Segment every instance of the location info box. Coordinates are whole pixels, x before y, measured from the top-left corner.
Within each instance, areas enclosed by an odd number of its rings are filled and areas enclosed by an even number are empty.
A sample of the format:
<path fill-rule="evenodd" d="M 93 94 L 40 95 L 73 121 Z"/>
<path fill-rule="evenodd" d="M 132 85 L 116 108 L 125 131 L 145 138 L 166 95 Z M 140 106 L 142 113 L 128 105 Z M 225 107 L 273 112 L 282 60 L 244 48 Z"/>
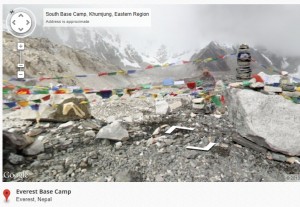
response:
<path fill-rule="evenodd" d="M 46 27 L 151 27 L 151 9 L 147 8 L 47 8 L 43 10 L 43 26 Z"/>

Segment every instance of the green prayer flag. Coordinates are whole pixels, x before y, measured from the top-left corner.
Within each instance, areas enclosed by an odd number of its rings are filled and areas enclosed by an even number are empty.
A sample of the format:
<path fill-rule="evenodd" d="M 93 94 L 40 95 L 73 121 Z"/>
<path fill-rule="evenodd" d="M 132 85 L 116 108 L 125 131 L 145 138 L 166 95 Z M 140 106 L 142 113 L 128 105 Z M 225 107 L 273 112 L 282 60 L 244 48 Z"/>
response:
<path fill-rule="evenodd" d="M 222 104 L 219 97 L 217 96 L 212 96 L 211 99 L 214 104 L 219 107 L 223 105 Z"/>

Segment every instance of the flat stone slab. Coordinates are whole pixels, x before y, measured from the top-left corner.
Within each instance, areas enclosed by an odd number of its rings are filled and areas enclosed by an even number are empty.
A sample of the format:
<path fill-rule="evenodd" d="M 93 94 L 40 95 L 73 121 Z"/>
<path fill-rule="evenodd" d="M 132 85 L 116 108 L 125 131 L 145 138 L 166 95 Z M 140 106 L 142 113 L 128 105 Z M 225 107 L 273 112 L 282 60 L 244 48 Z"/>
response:
<path fill-rule="evenodd" d="M 256 91 L 236 89 L 226 89 L 226 97 L 228 108 L 229 118 L 233 123 L 238 133 L 242 136 L 256 143 L 273 151 L 280 152 L 287 155 L 294 156 L 300 156 L 300 105 L 286 99 L 280 95 L 266 95 Z"/>

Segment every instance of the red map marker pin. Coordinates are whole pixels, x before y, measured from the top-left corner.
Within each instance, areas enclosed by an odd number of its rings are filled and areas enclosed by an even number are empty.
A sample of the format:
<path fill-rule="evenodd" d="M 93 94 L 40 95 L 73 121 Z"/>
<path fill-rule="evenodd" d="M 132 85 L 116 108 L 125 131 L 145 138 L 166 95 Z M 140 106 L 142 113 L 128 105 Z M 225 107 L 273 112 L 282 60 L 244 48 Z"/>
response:
<path fill-rule="evenodd" d="M 10 195 L 10 190 L 6 189 L 3 191 L 4 198 L 5 197 L 6 198 L 6 202 L 7 202 Z"/>

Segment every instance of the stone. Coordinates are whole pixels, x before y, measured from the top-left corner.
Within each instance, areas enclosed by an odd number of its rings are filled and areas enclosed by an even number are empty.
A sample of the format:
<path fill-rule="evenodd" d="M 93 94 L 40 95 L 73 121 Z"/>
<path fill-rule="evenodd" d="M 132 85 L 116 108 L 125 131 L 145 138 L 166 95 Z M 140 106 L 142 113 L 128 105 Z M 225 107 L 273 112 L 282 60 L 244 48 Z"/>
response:
<path fill-rule="evenodd" d="M 250 88 L 256 89 L 259 88 L 264 88 L 264 83 L 258 82 L 254 82 L 256 83 L 252 83 L 250 86 Z"/>
<path fill-rule="evenodd" d="M 14 133 L 20 131 L 22 129 L 16 128 L 12 128 L 8 129 L 9 134 L 10 133 Z"/>
<path fill-rule="evenodd" d="M 4 150 L 11 149 L 18 149 L 18 150 L 22 149 L 31 144 L 35 141 L 34 140 L 33 138 L 28 136 L 15 133 L 11 133 L 4 131 L 3 132 L 3 148 Z"/>
<path fill-rule="evenodd" d="M 194 150 L 190 151 L 187 151 L 182 155 L 188 159 L 195 159 L 199 154 L 199 152 L 197 151 L 192 151 Z"/>
<path fill-rule="evenodd" d="M 85 104 L 79 104 L 83 101 L 88 101 L 84 94 L 51 94 L 50 101 L 49 99 L 49 104 L 41 104 L 39 108 L 39 113 L 40 121 L 64 122 L 72 120 L 77 120 L 91 118 L 90 105 L 89 103 Z M 37 113 L 33 112 L 30 108 L 26 107 L 19 110 L 15 111 L 10 114 L 10 118 L 19 118 L 25 120 L 36 120 L 37 116 Z M 45 94 L 35 94 L 33 95 L 28 95 L 26 100 L 32 100 L 44 98 Z M 52 106 L 55 105 L 55 107 Z"/>
<path fill-rule="evenodd" d="M 142 182 L 143 180 L 142 175 L 141 173 L 137 171 L 127 170 L 123 170 L 119 171 L 116 175 L 115 180 L 117 182 Z"/>
<path fill-rule="evenodd" d="M 107 123 L 111 123 L 115 121 L 116 121 L 116 117 L 114 116 L 109 116 L 106 120 Z"/>
<path fill-rule="evenodd" d="M 175 101 L 177 102 L 170 103 L 169 106 L 171 111 L 175 111 L 174 110 L 181 107 L 182 106 L 182 102 L 180 101 Z"/>
<path fill-rule="evenodd" d="M 204 100 L 206 99 L 202 98 L 195 98 L 197 99 L 193 99 L 192 102 L 192 103 L 199 104 L 204 103 Z"/>
<path fill-rule="evenodd" d="M 163 100 L 164 101 L 157 101 L 155 104 L 156 114 L 163 115 L 167 114 L 169 111 L 169 103 L 168 105 L 167 101 Z"/>
<path fill-rule="evenodd" d="M 217 94 L 219 94 L 223 92 L 225 88 L 225 84 L 224 83 L 222 80 L 218 80 L 215 85 L 214 93 L 215 92 Z"/>
<path fill-rule="evenodd" d="M 214 112 L 216 108 L 214 104 L 211 103 L 207 103 L 204 107 L 204 113 L 206 114 L 210 114 Z"/>
<path fill-rule="evenodd" d="M 116 150 L 117 149 L 120 149 L 122 146 L 122 142 L 117 142 L 115 145 Z"/>
<path fill-rule="evenodd" d="M 101 139 L 108 139 L 118 141 L 125 141 L 129 139 L 129 135 L 127 130 L 123 128 L 121 124 L 118 122 L 116 121 L 100 129 L 98 133 L 97 134 L 96 138 Z"/>
<path fill-rule="evenodd" d="M 297 159 L 296 157 L 290 157 L 286 159 L 286 163 L 287 162 L 291 164 L 294 164 Z"/>
<path fill-rule="evenodd" d="M 241 82 L 237 82 L 235 83 L 231 83 L 230 82 L 229 87 L 233 88 L 237 88 L 242 86 L 244 84 Z"/>
<path fill-rule="evenodd" d="M 43 154 L 39 154 L 37 157 L 38 160 L 48 160 L 52 158 L 52 155 L 51 154 L 41 153 Z"/>
<path fill-rule="evenodd" d="M 65 160 L 64 164 L 66 168 L 67 167 L 68 168 L 73 162 L 73 158 L 69 157 L 68 156 Z"/>
<path fill-rule="evenodd" d="M 264 147 L 260 146 L 257 144 L 250 141 L 249 140 L 242 137 L 236 136 L 238 137 L 233 137 L 232 140 L 237 143 L 241 145 L 249 148 L 254 150 L 258 152 L 266 153 L 267 150 Z"/>
<path fill-rule="evenodd" d="M 148 139 L 146 143 L 146 147 L 147 145 L 148 147 L 153 144 L 155 143 L 155 139 L 151 137 L 151 138 Z"/>
<path fill-rule="evenodd" d="M 47 123 L 41 126 L 44 128 L 49 128 L 50 127 L 50 123 Z"/>
<path fill-rule="evenodd" d="M 215 114 L 217 113 L 213 114 L 214 117 L 219 119 L 220 118 L 223 116 L 220 114 Z"/>
<path fill-rule="evenodd" d="M 284 96 L 293 97 L 297 98 L 300 97 L 300 92 L 291 92 L 283 91 L 282 94 Z"/>
<path fill-rule="evenodd" d="M 162 136 L 157 137 L 156 136 L 155 141 L 163 141 L 168 138 L 164 135 Z"/>
<path fill-rule="evenodd" d="M 44 129 L 40 128 L 34 128 L 30 130 L 26 133 L 27 136 L 34 137 L 44 132 Z"/>
<path fill-rule="evenodd" d="M 155 178 L 155 181 L 158 182 L 164 182 L 164 180 L 162 176 L 161 175 L 157 175 Z"/>
<path fill-rule="evenodd" d="M 164 141 L 167 146 L 168 146 L 172 145 L 175 141 L 171 139 L 165 139 Z"/>
<path fill-rule="evenodd" d="M 192 106 L 193 109 L 203 109 L 205 106 L 205 104 L 197 104 L 193 103 Z"/>
<path fill-rule="evenodd" d="M 84 136 L 89 137 L 95 137 L 96 135 L 94 131 L 93 130 L 89 130 L 84 132 Z"/>
<path fill-rule="evenodd" d="M 156 128 L 152 135 L 154 136 L 159 134 L 161 129 L 159 126 L 158 128 Z"/>
<path fill-rule="evenodd" d="M 59 129 L 64 129 L 69 127 L 74 126 L 75 123 L 72 121 L 70 121 L 63 124 L 60 124 L 58 128 Z"/>
<path fill-rule="evenodd" d="M 11 152 L 8 158 L 9 162 L 15 165 L 24 163 L 25 160 L 23 156 L 12 153 Z"/>
<path fill-rule="evenodd" d="M 269 92 L 279 93 L 282 92 L 282 88 L 280 87 L 266 86 L 264 86 L 264 91 Z"/>
<path fill-rule="evenodd" d="M 84 120 L 82 123 L 82 127 L 85 129 L 93 129 L 98 130 L 102 127 L 98 124 L 88 120 Z"/>
<path fill-rule="evenodd" d="M 36 155 L 42 153 L 40 152 L 44 152 L 44 145 L 41 140 L 37 139 L 36 138 L 35 142 L 24 149 L 23 152 L 26 155 Z"/>
<path fill-rule="evenodd" d="M 197 115 L 194 113 L 192 113 L 190 114 L 191 118 L 195 118 Z"/>
<path fill-rule="evenodd" d="M 222 148 L 227 149 L 229 148 L 229 145 L 225 143 L 220 143 L 218 146 Z"/>
<path fill-rule="evenodd" d="M 84 168 L 88 167 L 87 163 L 83 161 L 82 161 L 79 166 L 80 168 Z"/>
<path fill-rule="evenodd" d="M 283 162 L 287 161 L 287 160 L 286 156 L 282 155 L 283 154 L 272 153 L 271 155 L 272 159 L 278 161 Z"/>
<path fill-rule="evenodd" d="M 133 122 L 133 118 L 130 116 L 126 117 L 124 117 L 123 120 L 124 122 L 131 123 Z"/>
<path fill-rule="evenodd" d="M 289 100 L 287 100 L 283 97 L 278 95 L 270 96 L 252 90 L 226 89 L 226 97 L 228 108 L 228 112 L 229 118 L 237 130 L 240 135 L 259 145 L 267 148 L 273 151 L 282 153 L 283 154 L 291 156 L 300 156 L 300 136 L 299 138 L 300 130 L 300 107 Z"/>

